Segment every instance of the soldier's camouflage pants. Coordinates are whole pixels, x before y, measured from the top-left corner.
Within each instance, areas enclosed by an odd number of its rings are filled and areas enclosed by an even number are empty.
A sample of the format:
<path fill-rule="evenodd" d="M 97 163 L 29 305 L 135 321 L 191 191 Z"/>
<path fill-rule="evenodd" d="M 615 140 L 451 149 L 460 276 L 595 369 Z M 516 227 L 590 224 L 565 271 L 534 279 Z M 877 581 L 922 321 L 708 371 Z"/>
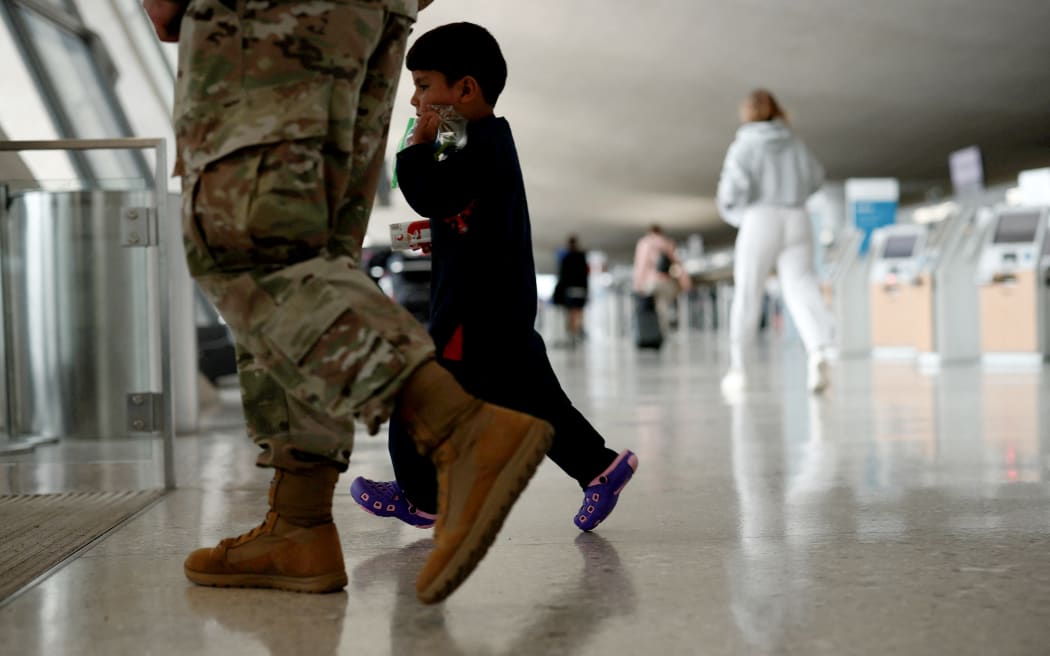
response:
<path fill-rule="evenodd" d="M 307 13 L 295 16 L 277 1 L 234 2 L 194 0 L 183 25 L 176 118 L 180 169 L 183 173 L 183 225 L 189 270 L 228 322 L 237 340 L 238 370 L 249 435 L 263 448 L 259 465 L 294 468 L 305 459 L 325 458 L 345 469 L 353 446 L 353 418 L 365 403 L 390 409 L 395 395 L 411 373 L 433 355 L 434 345 L 423 327 L 382 293 L 360 267 L 360 251 L 382 166 L 390 114 L 411 19 L 384 11 L 381 3 L 349 3 L 341 17 L 324 14 L 325 3 L 291 3 Z M 237 99 L 223 105 L 223 93 L 239 84 Z M 338 39 L 338 58 L 323 50 Z M 238 56 L 237 73 L 228 75 L 232 56 Z"/>

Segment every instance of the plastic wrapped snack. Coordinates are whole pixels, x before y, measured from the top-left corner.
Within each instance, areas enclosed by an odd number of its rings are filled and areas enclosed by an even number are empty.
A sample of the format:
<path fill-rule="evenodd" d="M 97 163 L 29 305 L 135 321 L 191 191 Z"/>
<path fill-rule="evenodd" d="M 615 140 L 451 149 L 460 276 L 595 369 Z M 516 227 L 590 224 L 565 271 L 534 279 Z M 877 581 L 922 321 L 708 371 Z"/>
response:
<path fill-rule="evenodd" d="M 436 139 L 437 149 L 434 156 L 437 161 L 444 161 L 450 149 L 461 149 L 467 145 L 467 120 L 458 114 L 451 105 L 434 105 L 430 108 L 437 112 L 441 118 Z"/>
<path fill-rule="evenodd" d="M 462 149 L 467 144 L 467 120 L 461 116 L 449 105 L 432 105 L 431 109 L 437 112 L 441 118 L 435 142 L 436 148 L 434 157 L 438 161 L 443 161 L 448 155 L 449 149 Z M 398 152 L 408 147 L 410 138 L 414 130 L 417 121 L 416 117 L 410 117 L 403 135 L 398 145 Z M 391 188 L 397 188 L 398 184 L 396 166 L 391 181 Z"/>

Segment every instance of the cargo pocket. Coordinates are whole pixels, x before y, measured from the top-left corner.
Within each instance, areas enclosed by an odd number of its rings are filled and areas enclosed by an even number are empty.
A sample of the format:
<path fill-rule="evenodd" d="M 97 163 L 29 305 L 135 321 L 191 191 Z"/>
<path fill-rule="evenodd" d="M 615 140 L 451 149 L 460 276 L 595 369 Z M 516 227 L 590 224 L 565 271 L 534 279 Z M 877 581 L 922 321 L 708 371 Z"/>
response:
<path fill-rule="evenodd" d="M 316 256 L 328 240 L 330 217 L 326 194 L 321 138 L 276 143 L 264 148 L 257 165 L 254 190 L 247 208 L 245 227 L 251 248 L 263 264 L 290 265 Z"/>
<path fill-rule="evenodd" d="M 305 139 L 260 145 L 242 149 L 209 165 L 201 174 L 194 196 L 194 217 L 202 239 L 215 262 L 223 269 L 236 270 L 277 265 L 287 266 L 316 256 L 327 241 L 329 230 L 329 215 L 325 188 L 321 139 Z"/>
<path fill-rule="evenodd" d="M 277 308 L 263 326 L 263 333 L 268 341 L 289 361 L 298 365 L 339 317 L 350 310 L 348 294 L 341 294 L 323 278 L 312 278 Z"/>
<path fill-rule="evenodd" d="M 268 348 L 266 359 L 269 372 L 288 393 L 313 410 L 337 419 L 347 419 L 352 411 L 351 385 L 360 371 L 362 352 L 368 352 L 373 346 L 360 340 L 371 342 L 376 337 L 371 331 L 363 330 L 358 318 L 350 308 L 350 297 L 320 278 L 312 278 L 290 296 L 278 307 L 261 328 L 260 335 Z"/>

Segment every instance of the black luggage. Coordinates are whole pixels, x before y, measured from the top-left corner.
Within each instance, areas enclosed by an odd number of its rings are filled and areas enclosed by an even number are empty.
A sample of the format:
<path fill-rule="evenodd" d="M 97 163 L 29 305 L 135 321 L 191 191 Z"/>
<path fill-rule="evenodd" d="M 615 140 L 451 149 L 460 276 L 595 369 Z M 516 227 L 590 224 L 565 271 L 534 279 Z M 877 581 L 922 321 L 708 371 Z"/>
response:
<path fill-rule="evenodd" d="M 663 337 L 653 296 L 635 295 L 634 331 L 635 343 L 638 348 L 645 349 L 658 349 L 662 347 Z"/>

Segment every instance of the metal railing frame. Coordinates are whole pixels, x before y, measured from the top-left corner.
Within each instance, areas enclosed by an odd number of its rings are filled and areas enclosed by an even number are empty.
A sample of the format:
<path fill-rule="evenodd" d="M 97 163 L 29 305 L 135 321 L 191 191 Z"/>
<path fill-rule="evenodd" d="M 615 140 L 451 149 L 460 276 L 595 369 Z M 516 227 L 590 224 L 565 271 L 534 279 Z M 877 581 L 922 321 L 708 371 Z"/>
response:
<path fill-rule="evenodd" d="M 53 150 L 83 151 L 92 150 L 153 150 L 155 154 L 154 179 L 153 189 L 157 214 L 158 236 L 157 242 L 160 304 L 161 382 L 163 395 L 161 436 L 163 447 L 163 466 L 164 488 L 175 489 L 174 432 L 174 373 L 171 358 L 171 288 L 169 272 L 171 254 L 169 240 L 164 229 L 168 222 L 166 197 L 168 192 L 166 174 L 167 168 L 166 141 L 162 138 L 120 138 L 115 139 L 66 139 L 43 141 L 0 141 L 0 151 L 15 152 Z"/>

